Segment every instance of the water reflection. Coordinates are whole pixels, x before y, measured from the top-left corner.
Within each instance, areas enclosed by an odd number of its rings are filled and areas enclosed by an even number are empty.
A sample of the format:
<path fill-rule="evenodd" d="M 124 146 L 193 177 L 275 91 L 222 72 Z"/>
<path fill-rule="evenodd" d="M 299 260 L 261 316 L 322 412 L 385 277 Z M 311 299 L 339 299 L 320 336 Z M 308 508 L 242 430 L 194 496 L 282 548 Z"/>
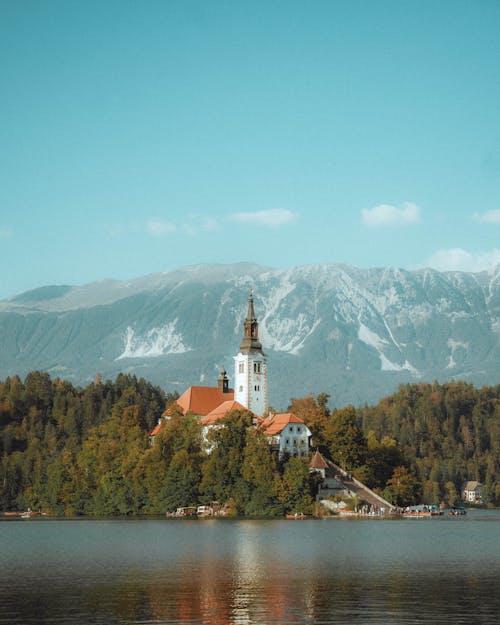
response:
<path fill-rule="evenodd" d="M 289 584 L 284 580 L 271 580 L 264 586 L 262 578 L 256 578 L 254 583 L 240 585 L 235 578 L 190 579 L 189 570 L 181 570 L 177 580 L 167 583 L 152 580 L 148 583 L 122 583 L 110 593 L 98 588 L 87 589 L 82 597 L 82 603 L 74 621 L 68 612 L 63 622 L 81 622 L 82 613 L 97 623 L 189 623 L 247 625 L 258 623 L 275 624 L 332 623 L 494 623 L 498 613 L 498 578 L 484 580 L 472 590 L 459 576 L 447 578 L 437 574 L 403 579 L 398 576 L 376 580 L 331 574 L 328 579 L 311 577 L 301 584 L 296 581 Z M 56 612 L 45 611 L 44 617 L 34 622 L 57 622 L 57 598 L 49 595 L 47 603 Z M 28 612 L 35 606 L 27 606 Z"/>
<path fill-rule="evenodd" d="M 372 624 L 463 623 L 495 623 L 500 609 L 499 581 L 500 577 L 499 515 L 497 524 L 442 524 L 424 521 L 410 522 L 347 522 L 195 522 L 191 524 L 179 522 L 82 522 L 38 523 L 28 526 L 0 524 L 0 539 L 4 558 L 0 570 L 0 623 L 19 624 L 187 624 L 224 625 Z"/>

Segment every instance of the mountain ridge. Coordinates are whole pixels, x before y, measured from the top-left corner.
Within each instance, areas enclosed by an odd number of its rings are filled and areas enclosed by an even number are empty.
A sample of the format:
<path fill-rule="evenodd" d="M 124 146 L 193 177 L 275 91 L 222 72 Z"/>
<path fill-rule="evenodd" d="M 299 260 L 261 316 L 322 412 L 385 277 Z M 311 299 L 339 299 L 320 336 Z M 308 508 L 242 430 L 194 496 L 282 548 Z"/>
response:
<path fill-rule="evenodd" d="M 249 290 L 253 288 L 261 339 L 270 361 L 270 402 L 275 408 L 284 407 L 291 397 L 322 391 L 330 393 L 335 404 L 372 402 L 393 391 L 400 382 L 464 379 L 480 384 L 498 384 L 500 321 L 500 265 L 488 273 L 439 272 L 431 269 L 359 268 L 332 262 L 277 270 L 252 263 L 195 265 L 127 280 L 103 280 L 79 286 L 57 285 L 41 287 L 0 302 L 0 375 L 22 374 L 38 367 L 81 384 L 90 381 L 97 371 L 109 378 L 122 371 L 136 373 L 169 390 L 182 390 L 191 384 L 213 384 L 222 366 L 232 377 L 233 357 L 238 349 Z"/>

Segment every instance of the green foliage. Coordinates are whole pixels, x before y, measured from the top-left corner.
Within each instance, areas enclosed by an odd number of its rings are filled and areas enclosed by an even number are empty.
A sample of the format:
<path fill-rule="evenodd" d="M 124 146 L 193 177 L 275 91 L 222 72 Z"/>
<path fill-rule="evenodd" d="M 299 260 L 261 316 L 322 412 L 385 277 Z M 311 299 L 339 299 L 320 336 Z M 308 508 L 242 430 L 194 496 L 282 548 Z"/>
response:
<path fill-rule="evenodd" d="M 500 386 L 477 389 L 463 382 L 402 385 L 394 395 L 382 399 L 376 406 L 357 409 L 351 406 L 329 413 L 320 411 L 326 404 L 322 396 L 294 399 L 291 408 L 315 429 L 314 443 L 335 462 L 354 474 L 358 479 L 377 491 L 386 494 L 388 498 L 403 496 L 393 494 L 391 481 L 396 467 L 405 467 L 415 479 L 414 490 L 409 499 L 421 499 L 423 503 L 453 505 L 459 501 L 461 485 L 467 480 L 476 480 L 484 485 L 484 499 L 489 505 L 500 506 Z"/>
<path fill-rule="evenodd" d="M 200 471 L 198 463 L 192 463 L 190 456 L 186 450 L 182 449 L 175 454 L 167 469 L 162 486 L 163 494 L 161 501 L 166 511 L 175 511 L 177 507 L 186 506 L 193 506 L 197 504 L 199 499 L 199 494 L 198 487 L 200 480 Z"/>
<path fill-rule="evenodd" d="M 314 496 L 317 490 L 317 475 L 309 473 L 309 461 L 307 458 L 291 457 L 284 465 L 283 475 L 277 481 L 278 498 L 287 514 L 311 514 L 313 510 Z"/>
<path fill-rule="evenodd" d="M 421 484 L 413 474 L 409 472 L 405 466 L 395 467 L 392 477 L 387 481 L 387 487 L 384 492 L 385 497 L 394 504 L 398 506 L 406 506 L 420 503 L 422 491 Z"/>
<path fill-rule="evenodd" d="M 15 375 L 0 383 L 0 510 L 43 509 L 55 514 L 93 514 L 114 515 L 165 513 L 178 507 L 216 501 L 230 505 L 233 513 L 251 516 L 277 516 L 312 511 L 318 476 L 309 472 L 307 459 L 287 458 L 278 463 L 264 435 L 252 426 L 249 411 L 232 412 L 209 434 L 210 454 L 204 446 L 198 419 L 192 415 L 183 416 L 175 408 L 176 393 L 167 395 L 136 376 L 119 375 L 114 382 L 97 380 L 83 389 L 42 372 L 31 372 L 23 382 Z M 292 400 L 291 409 L 309 425 L 322 451 L 365 483 L 398 504 L 444 502 L 450 505 L 459 503 L 461 483 L 471 478 L 482 483 L 489 505 L 500 505 L 500 386 L 476 389 L 470 384 L 452 382 L 401 386 L 395 395 L 382 399 L 377 406 L 357 409 L 351 406 L 329 413 L 326 393 Z M 151 449 L 146 436 L 169 401 L 172 416 L 164 425 Z"/>
<path fill-rule="evenodd" d="M 97 381 L 82 389 L 58 378 L 53 381 L 47 373 L 33 372 L 26 376 L 24 383 L 16 376 L 0 382 L 0 508 L 5 510 L 30 508 L 47 510 L 55 514 L 131 514 L 141 511 L 145 504 L 144 486 L 137 481 L 136 466 L 145 455 L 146 433 L 165 407 L 165 395 L 161 390 L 134 376 L 119 375 L 114 383 Z"/>
<path fill-rule="evenodd" d="M 261 432 L 252 428 L 247 430 L 247 436 L 241 473 L 244 480 L 249 486 L 249 496 L 244 508 L 244 513 L 249 516 L 276 516 L 282 514 L 282 507 L 277 499 L 276 464 L 276 459 L 271 450 L 265 435 Z"/>
<path fill-rule="evenodd" d="M 423 502 L 437 504 L 443 502 L 451 506 L 459 501 L 461 485 L 468 480 L 476 480 L 485 485 L 484 492 L 488 505 L 500 506 L 500 386 L 477 388 L 464 382 L 452 382 L 441 385 L 436 382 L 432 384 L 401 385 L 394 395 L 382 399 L 377 406 L 364 408 L 357 411 L 358 421 L 366 432 L 371 430 L 375 438 L 382 439 L 387 436 L 397 441 L 401 461 L 416 477 L 421 484 Z"/>
<path fill-rule="evenodd" d="M 231 498 L 235 504 L 238 514 L 243 514 L 248 494 L 248 486 L 242 475 L 242 461 L 247 438 L 247 432 L 252 426 L 252 416 L 250 412 L 236 410 L 227 414 L 225 418 L 220 420 L 220 426 L 212 429 L 209 438 L 209 443 L 212 449 L 202 467 L 202 478 L 200 489 L 204 495 L 207 502 L 214 501 L 224 502 Z"/>
<path fill-rule="evenodd" d="M 353 406 L 349 406 L 333 413 L 326 427 L 325 435 L 329 445 L 329 449 L 333 460 L 345 469 L 352 470 L 364 464 L 367 456 L 367 444 L 362 431 L 357 422 L 356 410 Z"/>
<path fill-rule="evenodd" d="M 367 445 L 365 450 L 364 441 L 361 442 L 362 450 L 359 455 L 365 454 L 365 464 L 357 467 L 353 469 L 354 475 L 361 481 L 371 488 L 376 488 L 385 485 L 391 476 L 395 467 L 402 464 L 403 460 L 401 452 L 396 440 L 387 437 L 383 437 L 382 441 L 378 442 L 373 431 L 368 431 L 366 442 Z"/>

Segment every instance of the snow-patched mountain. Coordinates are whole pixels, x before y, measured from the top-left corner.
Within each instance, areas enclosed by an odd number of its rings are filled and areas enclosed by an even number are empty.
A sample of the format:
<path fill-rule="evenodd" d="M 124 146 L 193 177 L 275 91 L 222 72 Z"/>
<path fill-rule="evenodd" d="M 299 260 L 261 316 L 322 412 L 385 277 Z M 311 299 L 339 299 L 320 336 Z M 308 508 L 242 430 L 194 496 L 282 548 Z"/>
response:
<path fill-rule="evenodd" d="M 239 347 L 249 290 L 253 289 L 261 339 L 269 360 L 270 404 L 277 408 L 286 407 L 290 397 L 325 391 L 332 395 L 332 405 L 371 402 L 392 391 L 402 381 L 465 379 L 478 384 L 498 384 L 500 375 L 500 266 L 488 273 L 439 272 L 428 269 L 409 271 L 389 268 L 363 269 L 335 264 L 310 265 L 288 269 L 275 269 L 244 263 L 233 265 L 200 265 L 126 281 L 106 280 L 81 286 L 46 286 L 0 303 L 0 377 L 40 368 L 78 383 L 86 383 L 98 373 L 111 378 L 121 371 L 136 373 L 167 389 L 180 391 L 192 384 L 213 384 L 222 366 L 232 378 L 233 359 Z"/>

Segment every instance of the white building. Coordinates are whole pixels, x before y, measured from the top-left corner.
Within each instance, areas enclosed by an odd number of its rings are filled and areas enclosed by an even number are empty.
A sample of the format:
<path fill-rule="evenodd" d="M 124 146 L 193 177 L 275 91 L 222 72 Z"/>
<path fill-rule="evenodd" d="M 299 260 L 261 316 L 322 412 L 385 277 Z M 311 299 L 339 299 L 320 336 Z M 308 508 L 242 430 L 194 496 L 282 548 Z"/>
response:
<path fill-rule="evenodd" d="M 267 359 L 262 349 L 262 345 L 258 338 L 258 324 L 254 310 L 252 291 L 249 298 L 247 316 L 244 323 L 244 334 L 238 355 L 234 357 L 235 364 L 234 385 L 234 399 L 255 414 L 262 417 L 268 410 Z"/>
<path fill-rule="evenodd" d="M 483 503 L 482 500 L 482 485 L 477 481 L 466 481 L 462 486 L 462 500 L 468 503 L 479 504 Z"/>
<path fill-rule="evenodd" d="M 279 458 L 286 455 L 295 456 L 308 456 L 310 446 L 311 432 L 302 419 L 291 413 L 279 413 L 277 414 L 270 414 L 262 423 L 259 427 L 269 439 L 271 446 L 278 451 Z"/>

